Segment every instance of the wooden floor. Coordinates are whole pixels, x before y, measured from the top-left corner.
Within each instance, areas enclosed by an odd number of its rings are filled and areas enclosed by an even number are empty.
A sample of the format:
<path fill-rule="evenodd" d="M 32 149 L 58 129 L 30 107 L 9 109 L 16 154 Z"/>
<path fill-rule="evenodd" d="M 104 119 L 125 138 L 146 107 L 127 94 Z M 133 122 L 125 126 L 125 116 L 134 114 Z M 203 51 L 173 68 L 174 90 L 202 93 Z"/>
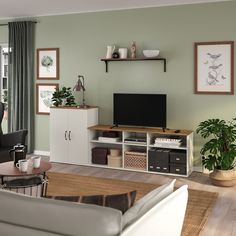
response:
<path fill-rule="evenodd" d="M 212 186 L 207 175 L 197 172 L 193 172 L 189 178 L 177 178 L 176 187 L 180 186 L 184 184 L 188 184 L 189 188 L 194 189 L 216 192 L 219 192 L 219 197 L 211 215 L 203 231 L 200 235 L 203 236 L 236 236 L 236 186 L 227 188 L 219 187 Z M 53 163 L 53 168 L 50 170 L 54 172 L 72 173 L 76 173 L 81 175 L 101 177 L 142 182 L 158 184 L 164 184 L 170 181 L 169 180 L 175 178 L 173 177 L 144 173 L 135 172 L 101 168 L 91 167 L 72 165 L 65 164 Z"/>

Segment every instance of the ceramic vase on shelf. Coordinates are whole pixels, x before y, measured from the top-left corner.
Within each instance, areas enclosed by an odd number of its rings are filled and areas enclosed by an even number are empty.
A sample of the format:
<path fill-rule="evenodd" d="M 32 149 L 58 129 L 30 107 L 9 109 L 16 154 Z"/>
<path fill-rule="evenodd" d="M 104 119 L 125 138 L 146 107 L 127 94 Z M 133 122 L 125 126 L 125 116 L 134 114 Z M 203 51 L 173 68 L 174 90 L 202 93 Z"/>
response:
<path fill-rule="evenodd" d="M 111 46 L 107 46 L 107 50 L 106 57 L 107 59 L 112 58 L 112 55 L 115 50 L 115 45 Z"/>
<path fill-rule="evenodd" d="M 126 48 L 119 48 L 118 52 L 119 51 L 120 58 L 125 59 L 127 58 L 128 53 L 128 49 Z"/>

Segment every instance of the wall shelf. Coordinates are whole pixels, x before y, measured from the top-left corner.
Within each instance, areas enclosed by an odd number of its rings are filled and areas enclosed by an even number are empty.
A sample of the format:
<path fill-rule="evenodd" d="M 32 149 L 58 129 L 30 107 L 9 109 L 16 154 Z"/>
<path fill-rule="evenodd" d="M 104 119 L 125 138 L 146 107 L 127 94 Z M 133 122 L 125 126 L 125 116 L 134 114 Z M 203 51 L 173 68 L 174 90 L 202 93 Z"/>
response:
<path fill-rule="evenodd" d="M 122 61 L 163 61 L 164 65 L 164 72 L 166 72 L 166 62 L 167 62 L 166 58 L 149 58 L 143 57 L 139 58 L 128 58 L 124 59 L 118 58 L 111 58 L 107 59 L 105 58 L 100 60 L 105 62 L 106 70 L 106 74 L 108 71 L 108 64 L 109 62 Z"/>

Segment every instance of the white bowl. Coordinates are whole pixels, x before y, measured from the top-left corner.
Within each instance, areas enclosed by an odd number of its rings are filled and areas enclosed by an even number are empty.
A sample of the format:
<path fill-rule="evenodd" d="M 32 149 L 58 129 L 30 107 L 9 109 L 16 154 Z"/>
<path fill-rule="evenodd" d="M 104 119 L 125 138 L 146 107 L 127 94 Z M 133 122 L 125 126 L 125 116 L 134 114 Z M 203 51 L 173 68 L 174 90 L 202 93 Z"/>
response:
<path fill-rule="evenodd" d="M 144 56 L 149 58 L 153 57 L 157 57 L 159 55 L 160 51 L 161 50 L 143 50 L 143 52 Z"/>

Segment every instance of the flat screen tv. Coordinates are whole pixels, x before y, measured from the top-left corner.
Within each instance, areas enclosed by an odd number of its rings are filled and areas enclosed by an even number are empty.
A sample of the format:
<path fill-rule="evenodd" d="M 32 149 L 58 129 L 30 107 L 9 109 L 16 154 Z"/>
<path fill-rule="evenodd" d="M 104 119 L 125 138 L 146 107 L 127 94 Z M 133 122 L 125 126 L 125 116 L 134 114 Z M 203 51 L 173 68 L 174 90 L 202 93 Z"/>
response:
<path fill-rule="evenodd" d="M 166 128 L 166 115 L 167 111 L 166 110 L 167 96 L 164 94 L 136 94 L 118 93 L 114 93 L 113 100 L 113 121 L 114 125 L 128 125 L 132 126 L 153 127 L 159 127 Z"/>

